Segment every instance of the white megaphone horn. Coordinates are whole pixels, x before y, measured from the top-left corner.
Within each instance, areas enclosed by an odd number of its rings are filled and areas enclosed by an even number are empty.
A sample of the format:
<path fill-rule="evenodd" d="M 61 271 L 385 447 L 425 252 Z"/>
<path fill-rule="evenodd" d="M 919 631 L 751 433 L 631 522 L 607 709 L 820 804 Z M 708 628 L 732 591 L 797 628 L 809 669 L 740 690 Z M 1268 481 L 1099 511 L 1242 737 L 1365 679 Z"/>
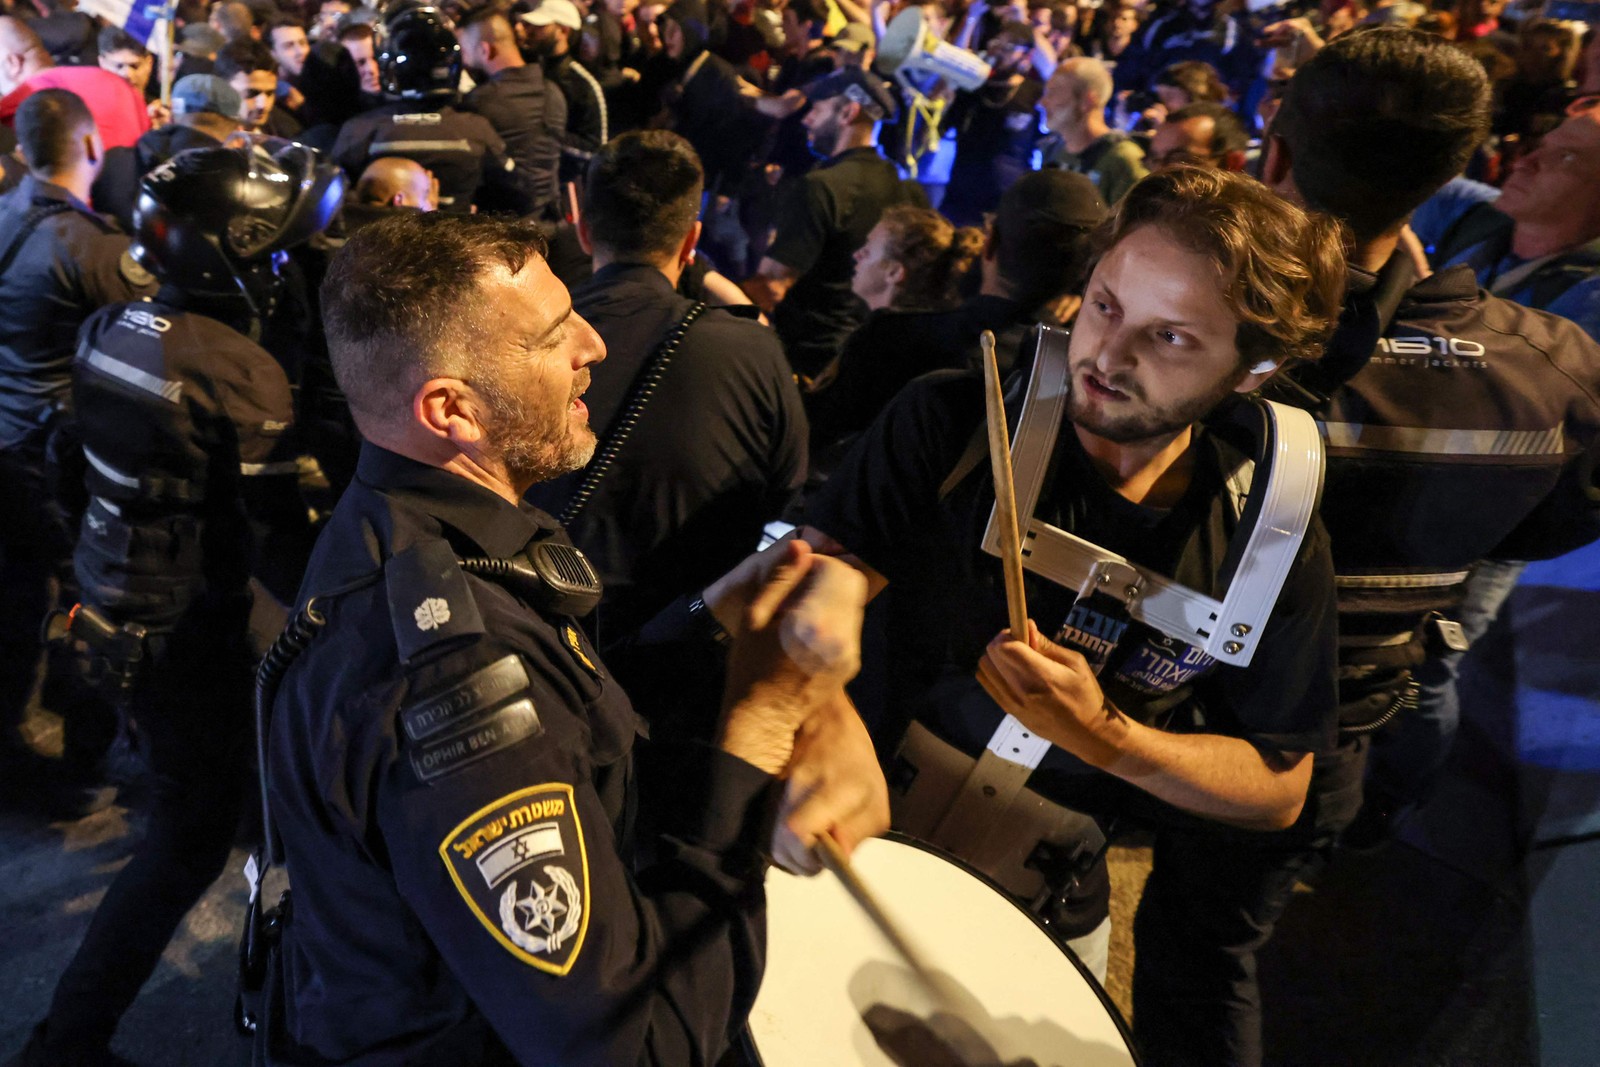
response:
<path fill-rule="evenodd" d="M 985 83 L 991 72 L 991 66 L 976 54 L 942 40 L 928 28 L 921 9 L 914 6 L 901 12 L 888 25 L 878 46 L 878 69 L 892 70 L 894 78 L 908 89 L 927 93 L 931 79 L 938 78 L 958 89 L 974 91 Z"/>

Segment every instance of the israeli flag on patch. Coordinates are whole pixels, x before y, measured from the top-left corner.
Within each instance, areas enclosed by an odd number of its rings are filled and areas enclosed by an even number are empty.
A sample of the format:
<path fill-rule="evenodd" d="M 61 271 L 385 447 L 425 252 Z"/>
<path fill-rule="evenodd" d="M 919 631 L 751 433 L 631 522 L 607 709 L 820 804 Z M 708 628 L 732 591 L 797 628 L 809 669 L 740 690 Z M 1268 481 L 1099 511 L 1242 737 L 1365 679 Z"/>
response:
<path fill-rule="evenodd" d="M 103 19 L 121 28 L 151 51 L 157 53 L 161 51 L 161 41 L 167 32 L 166 25 L 175 12 L 175 3 L 162 3 L 155 0 L 80 0 L 78 10 Z"/>

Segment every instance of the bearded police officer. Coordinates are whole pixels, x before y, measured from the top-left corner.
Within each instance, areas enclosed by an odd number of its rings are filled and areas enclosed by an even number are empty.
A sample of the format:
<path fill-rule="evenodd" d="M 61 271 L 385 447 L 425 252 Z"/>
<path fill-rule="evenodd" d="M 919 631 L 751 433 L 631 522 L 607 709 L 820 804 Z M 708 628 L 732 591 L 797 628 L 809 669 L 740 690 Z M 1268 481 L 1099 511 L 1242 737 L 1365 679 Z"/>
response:
<path fill-rule="evenodd" d="M 74 400 L 83 440 L 89 498 L 74 562 L 83 600 L 78 613 L 96 613 L 104 625 L 89 646 L 110 673 L 132 679 L 128 712 L 152 772 L 147 834 L 108 890 L 22 1061 L 29 1064 L 106 1063 L 111 1036 L 185 914 L 220 874 L 237 830 L 241 780 L 245 775 L 253 656 L 247 641 L 251 574 L 282 600 L 290 598 L 308 547 L 306 510 L 297 497 L 290 386 L 276 361 L 248 337 L 271 311 L 281 251 L 326 225 L 342 194 L 342 177 L 300 145 L 270 155 L 256 145 L 182 152 L 146 177 L 136 215 L 140 258 L 163 284 L 154 301 L 106 306 L 85 324 L 75 367 Z"/>
<path fill-rule="evenodd" d="M 635 861 L 633 747 L 644 726 L 577 622 L 599 599 L 592 570 L 549 517 L 519 501 L 533 483 L 584 465 L 596 444 L 582 395 L 605 349 L 546 265 L 536 224 L 407 212 L 360 229 L 336 255 L 322 289 L 333 366 L 365 441 L 357 473 L 321 537 L 302 589 L 303 651 L 286 667 L 264 746 L 271 821 L 281 840 L 293 896 L 267 999 L 282 1006 L 261 1023 L 269 1063 L 612 1064 L 714 1063 L 752 1002 L 763 964 L 762 878 L 780 772 L 794 769 L 795 732 L 838 701 L 855 662 L 865 584 L 844 565 L 791 545 L 698 601 L 696 614 L 662 624 L 709 625 L 708 611 L 736 625 L 715 744 L 677 749 L 669 795 L 648 798 L 655 834 Z M 803 839 L 830 825 L 847 846 L 879 823 L 826 815 Z M 796 615 L 815 640 L 794 644 Z M 798 649 L 804 671 L 782 649 Z"/>

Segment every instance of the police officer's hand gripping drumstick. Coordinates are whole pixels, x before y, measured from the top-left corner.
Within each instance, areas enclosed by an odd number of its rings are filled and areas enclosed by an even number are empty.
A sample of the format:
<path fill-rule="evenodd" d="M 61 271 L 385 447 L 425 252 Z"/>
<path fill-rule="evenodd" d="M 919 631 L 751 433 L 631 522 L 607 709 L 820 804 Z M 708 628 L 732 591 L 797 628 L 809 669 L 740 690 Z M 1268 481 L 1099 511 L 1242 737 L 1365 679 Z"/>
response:
<path fill-rule="evenodd" d="M 995 354 L 995 339 L 993 333 L 986 330 L 979 336 L 983 354 L 989 448 L 994 483 L 1010 632 L 1013 638 L 1024 642 L 1028 640 L 1028 619 L 1026 607 L 1019 527 L 1016 508 L 1010 446 L 1002 386 Z"/>

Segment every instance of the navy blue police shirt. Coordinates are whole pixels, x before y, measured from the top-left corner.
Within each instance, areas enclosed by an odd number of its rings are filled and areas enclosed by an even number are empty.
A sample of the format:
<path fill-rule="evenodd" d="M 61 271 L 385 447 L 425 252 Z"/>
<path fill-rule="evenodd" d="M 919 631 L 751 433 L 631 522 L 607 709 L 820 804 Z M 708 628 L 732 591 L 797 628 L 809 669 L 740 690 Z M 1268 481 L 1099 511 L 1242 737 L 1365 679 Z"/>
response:
<path fill-rule="evenodd" d="M 914 719 L 972 756 L 982 752 L 1004 714 L 975 681 L 975 668 L 988 642 L 1008 625 L 1001 562 L 979 548 L 995 497 L 986 459 L 944 496 L 939 492 L 986 421 L 982 378 L 967 372 L 935 372 L 912 382 L 866 432 L 807 509 L 807 520 L 888 578 L 888 730 L 899 731 Z M 1200 650 L 1095 604 L 1075 604 L 1076 592 L 1027 572 L 1028 613 L 1046 635 L 1083 653 L 1091 662 L 1106 661 L 1099 680 L 1109 700 L 1126 714 L 1161 728 L 1241 737 L 1265 751 L 1326 752 L 1333 746 L 1335 623 L 1332 571 L 1326 534 L 1314 520 L 1247 669 L 1219 663 Z M 1214 598 L 1224 593 L 1217 578 L 1238 519 L 1225 482 L 1248 457 L 1221 432 L 1196 431 L 1194 475 L 1184 497 L 1171 509 L 1144 508 L 1116 494 L 1095 470 L 1065 420 L 1036 516 Z M 1029 782 L 1031 788 L 1079 810 L 1110 813 L 1138 791 L 1053 747 Z"/>
<path fill-rule="evenodd" d="M 272 809 L 285 849 L 294 900 L 281 963 L 282 1017 L 272 1029 L 273 1062 L 449 1064 L 677 1064 L 715 1061 L 754 998 L 762 967 L 764 847 L 769 839 L 777 781 L 741 760 L 706 746 L 686 746 L 678 756 L 675 794 L 660 801 L 652 864 L 631 870 L 632 753 L 642 722 L 572 618 L 535 609 L 506 588 L 463 572 L 457 557 L 506 558 L 540 537 L 563 537 L 550 517 L 451 474 L 367 444 L 352 482 L 322 535 L 302 589 L 302 601 L 315 595 L 327 622 L 286 675 L 274 713 L 267 760 Z"/>

